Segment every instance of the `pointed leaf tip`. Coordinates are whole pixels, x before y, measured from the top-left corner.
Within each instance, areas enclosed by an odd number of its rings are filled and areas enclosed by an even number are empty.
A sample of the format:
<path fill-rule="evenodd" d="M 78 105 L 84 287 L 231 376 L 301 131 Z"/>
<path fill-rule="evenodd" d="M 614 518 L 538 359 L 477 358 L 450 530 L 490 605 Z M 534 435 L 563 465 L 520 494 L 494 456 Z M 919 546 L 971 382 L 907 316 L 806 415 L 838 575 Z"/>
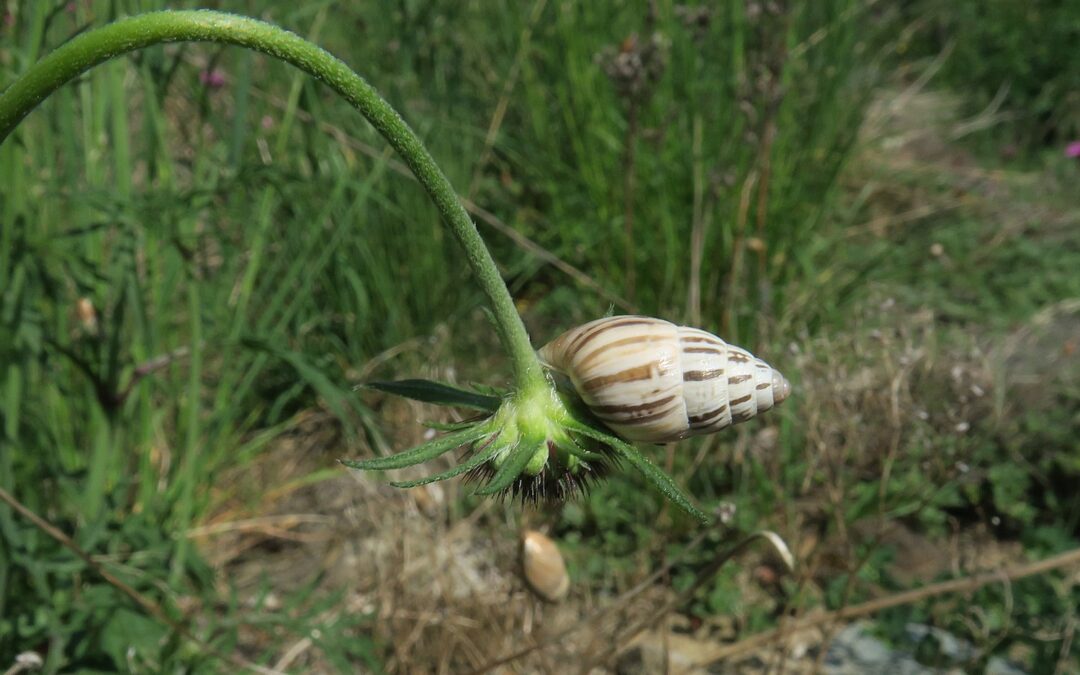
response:
<path fill-rule="evenodd" d="M 609 445 L 634 466 L 644 478 L 660 491 L 663 495 L 678 507 L 704 525 L 712 523 L 709 516 L 694 506 L 689 497 L 683 493 L 670 477 L 651 462 L 632 445 L 621 439 L 584 424 L 575 422 L 567 425 L 571 430 Z"/>
<path fill-rule="evenodd" d="M 400 468 L 417 464 L 433 459 L 456 448 L 479 439 L 490 431 L 488 424 L 481 424 L 466 429 L 442 436 L 400 453 L 384 457 L 379 457 L 366 460 L 339 460 L 344 465 L 350 468 L 370 471 L 375 470 L 380 471 Z"/>
<path fill-rule="evenodd" d="M 446 471 L 419 479 L 409 481 L 391 482 L 391 486 L 404 489 L 420 486 L 430 483 L 449 479 L 472 470 L 492 458 L 500 448 L 496 446 L 479 451 L 466 461 Z"/>

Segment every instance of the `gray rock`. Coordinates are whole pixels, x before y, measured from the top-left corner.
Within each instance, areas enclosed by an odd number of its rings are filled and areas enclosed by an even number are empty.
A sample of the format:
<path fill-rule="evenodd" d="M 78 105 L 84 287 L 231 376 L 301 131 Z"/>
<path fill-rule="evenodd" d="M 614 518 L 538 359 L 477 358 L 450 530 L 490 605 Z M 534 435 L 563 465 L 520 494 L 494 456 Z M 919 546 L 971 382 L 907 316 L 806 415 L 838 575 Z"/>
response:
<path fill-rule="evenodd" d="M 910 641 L 910 649 L 902 649 L 889 646 L 869 632 L 870 622 L 856 622 L 846 627 L 832 640 L 824 662 L 824 672 L 830 675 L 861 675 L 865 673 L 876 673 L 884 675 L 950 675 L 964 672 L 962 668 L 980 657 L 980 651 L 974 645 L 939 628 L 918 624 L 907 624 L 905 631 Z M 946 668 L 935 668 L 919 663 L 913 654 L 918 644 L 927 639 L 934 640 L 938 651 L 943 658 L 952 663 Z M 991 657 L 983 675 L 1027 675 L 1024 671 L 1004 659 Z"/>

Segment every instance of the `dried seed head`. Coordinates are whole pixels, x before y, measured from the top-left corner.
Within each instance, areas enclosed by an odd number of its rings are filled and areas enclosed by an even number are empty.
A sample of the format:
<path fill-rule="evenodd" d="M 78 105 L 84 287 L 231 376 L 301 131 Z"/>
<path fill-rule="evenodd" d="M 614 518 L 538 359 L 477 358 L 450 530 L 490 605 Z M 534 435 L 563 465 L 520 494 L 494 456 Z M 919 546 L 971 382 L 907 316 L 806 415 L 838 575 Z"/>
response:
<path fill-rule="evenodd" d="M 629 105 L 641 105 L 650 99 L 667 66 L 670 44 L 666 36 L 659 32 L 655 32 L 643 40 L 636 34 L 628 35 L 617 47 L 609 46 L 596 55 L 595 60 L 603 69 L 620 97 Z"/>

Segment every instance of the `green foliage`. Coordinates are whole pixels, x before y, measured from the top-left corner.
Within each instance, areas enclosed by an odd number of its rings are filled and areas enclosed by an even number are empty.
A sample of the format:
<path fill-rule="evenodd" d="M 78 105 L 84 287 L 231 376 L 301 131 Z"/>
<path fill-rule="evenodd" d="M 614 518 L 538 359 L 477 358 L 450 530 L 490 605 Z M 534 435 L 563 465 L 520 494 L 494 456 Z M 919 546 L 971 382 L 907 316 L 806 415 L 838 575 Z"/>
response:
<path fill-rule="evenodd" d="M 1008 116 L 1004 125 L 1008 136 L 1029 147 L 1050 144 L 1061 146 L 1080 137 L 1080 91 L 1077 87 L 1080 59 L 1076 46 L 1080 35 L 1080 6 L 1069 0 L 1033 0 L 1025 3 L 1008 0 L 919 0 L 908 8 L 914 17 L 925 22 L 923 37 L 916 47 L 934 55 L 944 49 L 952 49 L 941 72 L 942 80 L 969 96 L 969 110 L 973 113 L 997 101 Z"/>
<path fill-rule="evenodd" d="M 589 275 L 608 295 L 582 284 L 480 223 L 539 340 L 611 310 L 611 295 L 626 297 L 642 312 L 693 322 L 804 368 L 806 350 L 828 365 L 821 380 L 856 381 L 905 349 L 864 351 L 865 335 L 903 332 L 887 315 L 867 318 L 855 311 L 886 294 L 906 313 L 928 308 L 941 332 L 930 337 L 904 411 L 927 410 L 904 419 L 890 478 L 882 484 L 889 379 L 844 408 L 797 406 L 770 412 L 774 443 L 758 443 L 759 426 L 677 446 L 669 468 L 706 514 L 733 507 L 735 514 L 671 572 L 675 590 L 691 585 L 716 552 L 757 527 L 808 525 L 858 569 L 828 568 L 817 580 L 824 597 L 784 585 L 788 607 L 839 606 L 903 585 L 889 574 L 900 547 L 855 535 L 882 519 L 942 538 L 959 522 L 1001 523 L 993 532 L 1018 539 L 1033 558 L 1076 545 L 1080 395 L 1067 370 L 1039 371 L 1048 400 L 1005 382 L 990 398 L 1038 402 L 1001 416 L 980 407 L 967 434 L 956 433 L 950 405 L 962 389 L 939 359 L 976 348 L 965 335 L 999 338 L 1080 292 L 1075 222 L 1028 209 L 1053 204 L 1037 189 L 1016 195 L 1017 228 L 987 229 L 993 214 L 970 209 L 925 219 L 891 237 L 837 240 L 833 225 L 865 216 L 840 182 L 894 26 L 889 11 L 851 0 L 798 3 L 547 3 L 535 18 L 531 2 L 304 3 L 272 1 L 215 3 L 307 34 L 365 74 L 418 130 L 456 188 L 489 213 Z M 190 45 L 153 49 L 94 71 L 48 100 L 0 151 L 0 486 L 68 534 L 110 571 L 230 654 L 248 630 L 269 638 L 275 649 L 249 657 L 264 663 L 283 645 L 311 635 L 320 656 L 339 670 L 380 667 L 372 617 L 338 612 L 341 598 L 302 587 L 272 608 L 267 585 L 255 607 L 238 605 L 186 535 L 215 503 L 209 490 L 228 469 L 248 466 L 305 411 L 322 405 L 340 419 L 345 456 L 360 434 L 380 443 L 376 420 L 353 389 L 378 353 L 403 348 L 433 359 L 427 336 L 438 332 L 461 380 L 491 380 L 495 341 L 460 252 L 438 224 L 438 214 L 365 122 L 318 84 L 285 67 L 234 49 Z M 0 670 L 21 650 L 49 644 L 49 670 L 221 670 L 219 660 L 168 631 L 53 540 L 0 505 Z M 1074 3 L 922 2 L 933 30 L 923 56 L 955 43 L 942 75 L 982 108 L 1008 82 L 1006 102 L 1022 139 L 1065 141 L 1080 133 L 1068 84 L 1077 71 Z M 682 549 L 696 526 L 649 486 L 653 464 L 669 469 L 663 449 L 648 447 L 619 471 L 552 517 L 578 582 L 597 592 L 618 593 Z M 990 609 L 988 650 L 1027 647 L 1033 673 L 1053 669 L 1063 627 L 1051 621 L 1080 604 L 1076 591 L 1052 577 L 1014 585 L 1007 623 L 1003 587 L 986 587 L 965 604 Z M 97 0 L 68 13 L 61 3 L 19 3 L 14 26 L 0 29 L 0 85 L 86 25 L 127 13 L 206 3 L 153 0 Z M 746 569 L 726 566 L 681 610 L 696 616 L 734 615 L 753 629 L 774 622 L 779 600 L 748 597 Z M 886 614 L 886 630 L 898 637 L 908 621 L 929 621 L 965 635 L 954 605 L 926 603 Z M 879 183 L 912 182 L 919 191 L 952 190 L 927 179 L 888 174 Z M 653 60 L 641 78 L 618 68 L 625 53 Z M 1068 334 L 1031 347 L 1032 354 L 1059 354 Z M 199 81 L 207 67 L 227 73 L 221 89 Z M 814 411 L 840 423 L 814 438 Z M 501 101 L 506 111 L 489 147 L 485 138 Z M 810 331 L 776 336 L 772 319 Z M 487 391 L 452 400 L 490 406 Z M 93 322 L 79 316 L 83 297 L 96 310 Z"/>

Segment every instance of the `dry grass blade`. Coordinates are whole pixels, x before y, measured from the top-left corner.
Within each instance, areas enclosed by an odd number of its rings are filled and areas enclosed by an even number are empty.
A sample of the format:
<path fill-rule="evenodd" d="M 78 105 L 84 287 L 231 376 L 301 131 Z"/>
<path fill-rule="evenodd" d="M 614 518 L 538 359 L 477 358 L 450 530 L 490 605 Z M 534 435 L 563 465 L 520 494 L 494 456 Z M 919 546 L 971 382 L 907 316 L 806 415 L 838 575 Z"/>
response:
<path fill-rule="evenodd" d="M 994 583 L 1010 582 L 1072 566 L 1080 566 L 1080 547 L 1036 562 L 932 584 L 919 588 L 845 607 L 841 609 L 790 622 L 777 628 L 754 635 L 734 643 L 716 648 L 705 658 L 695 664 L 694 668 L 703 668 L 720 661 L 747 654 L 784 637 L 789 633 L 824 624 L 869 616 L 890 608 L 906 605 L 946 594 L 970 592 Z"/>
<path fill-rule="evenodd" d="M 758 531 L 748 536 L 717 556 L 710 565 L 700 572 L 692 585 L 671 599 L 661 607 L 617 636 L 610 639 L 610 645 L 598 656 L 587 661 L 580 671 L 583 675 L 587 675 L 594 667 L 607 662 L 625 649 L 630 647 L 635 637 L 647 629 L 655 625 L 678 606 L 688 601 L 694 594 L 714 577 L 726 563 L 753 543 L 763 539 L 768 543 L 790 573 L 794 570 L 795 561 L 785 541 L 773 531 Z"/>
<path fill-rule="evenodd" d="M 550 251 L 538 244 L 500 220 L 493 214 L 485 210 L 469 200 L 462 200 L 467 210 L 479 219 L 515 242 L 518 246 L 555 267 L 581 284 L 591 289 L 599 295 L 627 312 L 635 313 L 639 311 L 635 304 L 615 293 L 605 288 L 594 279 L 578 268 L 563 260 Z"/>
<path fill-rule="evenodd" d="M 227 533 L 256 531 L 254 532 L 277 533 L 273 536 L 280 536 L 280 532 L 288 532 L 293 527 L 303 524 L 318 524 L 329 525 L 335 521 L 331 516 L 312 514 L 286 514 L 251 518 L 233 521 L 221 522 L 190 528 L 185 535 L 190 538 L 195 538 Z M 307 538 L 295 533 L 289 533 L 291 538 L 302 540 Z"/>
<path fill-rule="evenodd" d="M 790 54 L 792 58 L 798 58 L 823 41 L 836 26 L 853 18 L 859 14 L 870 9 L 880 1 L 878 0 L 869 0 L 861 4 L 851 6 L 840 15 L 837 21 L 822 28 L 817 30 L 792 49 Z"/>
<path fill-rule="evenodd" d="M 474 670 L 470 671 L 469 675 L 477 675 L 490 672 L 495 669 L 523 658 L 535 652 L 557 644 L 567 637 L 601 621 L 605 617 L 616 613 L 629 604 L 631 600 L 639 595 L 654 584 L 671 570 L 675 565 L 688 558 L 689 554 L 700 546 L 711 529 L 705 529 L 687 545 L 683 552 L 638 584 L 621 595 L 618 599 L 565 629 L 540 641 L 485 663 Z"/>

